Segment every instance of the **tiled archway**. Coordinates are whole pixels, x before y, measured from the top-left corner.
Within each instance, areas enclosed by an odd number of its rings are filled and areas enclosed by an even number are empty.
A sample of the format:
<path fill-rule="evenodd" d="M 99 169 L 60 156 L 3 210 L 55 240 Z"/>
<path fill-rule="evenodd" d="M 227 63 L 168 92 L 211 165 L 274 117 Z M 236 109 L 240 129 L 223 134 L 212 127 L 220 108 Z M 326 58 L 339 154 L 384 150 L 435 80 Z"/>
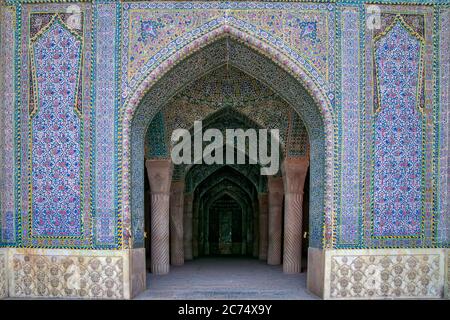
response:
<path fill-rule="evenodd" d="M 143 182 L 144 172 L 142 164 L 144 157 L 144 144 L 146 129 L 155 115 L 172 97 L 191 83 L 212 70 L 227 63 L 248 74 L 272 89 L 296 111 L 306 126 L 310 140 L 311 173 L 316 178 L 311 182 L 310 239 L 309 247 L 319 248 L 332 246 L 332 242 L 333 183 L 333 162 L 334 124 L 328 101 L 323 92 L 307 74 L 303 72 L 301 66 L 296 65 L 287 57 L 265 44 L 258 45 L 258 41 L 228 26 L 205 40 L 207 44 L 198 50 L 198 42 L 192 54 L 184 58 L 179 56 L 168 65 L 162 66 L 148 77 L 127 102 L 121 120 L 123 136 L 123 143 L 121 152 L 122 184 L 121 194 L 124 217 L 124 231 L 130 230 L 133 237 L 129 247 L 142 248 L 144 241 L 144 223 Z"/>

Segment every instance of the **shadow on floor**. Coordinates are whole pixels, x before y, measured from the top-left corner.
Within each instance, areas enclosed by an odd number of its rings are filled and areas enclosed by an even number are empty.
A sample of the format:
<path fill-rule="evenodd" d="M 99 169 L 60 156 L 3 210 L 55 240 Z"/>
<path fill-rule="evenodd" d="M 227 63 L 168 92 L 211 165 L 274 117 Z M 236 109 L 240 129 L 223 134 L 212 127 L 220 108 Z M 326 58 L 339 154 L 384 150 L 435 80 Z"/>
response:
<path fill-rule="evenodd" d="M 188 300 L 219 299 L 256 299 L 310 300 L 319 298 L 306 291 L 306 272 L 291 275 L 283 274 L 281 266 L 271 266 L 262 261 L 255 259 L 238 257 L 208 257 L 186 262 L 184 266 L 172 266 L 169 275 L 159 275 L 147 274 L 147 290 L 136 297 L 136 299 L 184 299 Z"/>

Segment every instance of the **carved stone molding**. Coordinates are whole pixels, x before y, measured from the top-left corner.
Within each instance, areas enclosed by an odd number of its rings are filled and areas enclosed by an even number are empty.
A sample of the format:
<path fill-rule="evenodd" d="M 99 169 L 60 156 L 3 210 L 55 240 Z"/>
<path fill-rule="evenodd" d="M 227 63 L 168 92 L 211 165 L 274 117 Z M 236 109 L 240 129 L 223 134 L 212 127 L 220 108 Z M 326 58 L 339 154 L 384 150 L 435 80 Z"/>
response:
<path fill-rule="evenodd" d="M 8 280 L 7 273 L 7 249 L 0 249 L 0 299 L 8 296 L 8 283 L 7 278 Z"/>
<path fill-rule="evenodd" d="M 106 299 L 130 299 L 129 260 L 128 251 L 106 251 L 66 250 L 18 249 L 10 249 L 8 257 L 9 291 L 10 297 L 38 297 L 61 298 Z"/>
<path fill-rule="evenodd" d="M 446 278 L 445 293 L 445 297 L 448 299 L 450 299 L 450 249 L 447 249 L 446 252 Z"/>
<path fill-rule="evenodd" d="M 291 158 L 285 159 L 281 167 L 282 171 L 284 186 L 284 190 L 285 194 L 292 193 L 296 194 L 299 193 L 303 194 L 305 179 L 308 170 L 309 164 L 309 159 L 305 157 L 300 158 Z"/>
<path fill-rule="evenodd" d="M 402 249 L 396 250 L 380 249 L 378 250 L 325 250 L 325 288 L 324 297 L 332 299 L 372 299 L 395 298 L 442 298 L 444 293 L 445 259 L 445 249 Z"/>
<path fill-rule="evenodd" d="M 145 164 L 147 169 L 150 186 L 152 193 L 169 193 L 170 191 L 171 181 L 173 168 L 172 164 L 170 160 L 146 160 Z"/>

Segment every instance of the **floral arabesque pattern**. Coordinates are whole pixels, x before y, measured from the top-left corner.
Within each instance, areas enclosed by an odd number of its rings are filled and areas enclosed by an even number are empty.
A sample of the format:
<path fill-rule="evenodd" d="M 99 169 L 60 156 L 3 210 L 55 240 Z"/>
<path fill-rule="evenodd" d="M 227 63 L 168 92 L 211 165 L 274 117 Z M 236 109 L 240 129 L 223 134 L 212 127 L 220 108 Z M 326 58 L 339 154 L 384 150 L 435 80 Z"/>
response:
<path fill-rule="evenodd" d="M 379 96 L 380 102 L 374 125 L 375 134 L 374 157 L 374 205 L 373 217 L 374 223 L 373 236 L 418 236 L 421 229 L 422 195 L 421 189 L 422 185 L 422 123 L 418 99 L 421 64 L 421 43 L 400 21 L 396 21 L 392 28 L 388 30 L 385 36 L 379 39 L 375 46 L 375 57 Z"/>
<path fill-rule="evenodd" d="M 33 43 L 34 64 L 35 70 L 34 74 L 38 107 L 32 119 L 32 189 L 33 201 L 32 208 L 33 216 L 32 231 L 35 236 L 78 236 L 82 235 L 80 192 L 80 120 L 74 108 L 81 58 L 81 41 L 66 28 L 57 18 L 55 22 Z"/>

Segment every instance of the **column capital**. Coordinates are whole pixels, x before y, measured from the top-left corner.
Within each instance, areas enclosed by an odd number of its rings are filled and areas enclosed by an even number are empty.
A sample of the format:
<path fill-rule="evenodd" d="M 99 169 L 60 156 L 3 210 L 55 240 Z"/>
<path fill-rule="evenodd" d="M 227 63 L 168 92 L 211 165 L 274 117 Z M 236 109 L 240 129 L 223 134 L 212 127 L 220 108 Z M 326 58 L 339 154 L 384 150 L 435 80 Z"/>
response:
<path fill-rule="evenodd" d="M 171 161 L 166 159 L 162 160 L 157 160 L 153 159 L 151 160 L 146 160 L 145 163 L 148 173 L 149 182 L 151 191 L 151 193 L 169 193 L 170 191 L 172 172 L 173 167 Z"/>
<path fill-rule="evenodd" d="M 291 193 L 299 194 L 303 194 L 304 184 L 309 165 L 309 159 L 305 157 L 300 158 L 291 158 L 285 159 L 282 165 L 282 172 L 283 176 L 284 188 L 286 194 Z"/>
<path fill-rule="evenodd" d="M 271 176 L 269 177 L 268 178 L 268 193 L 271 194 L 275 193 L 279 193 L 283 194 L 284 190 L 283 179 L 282 177 L 277 177 Z"/>
<path fill-rule="evenodd" d="M 284 189 L 284 185 L 282 177 L 269 177 L 268 180 L 269 206 L 276 206 L 274 207 L 280 206 L 281 208 L 283 201 Z"/>
<path fill-rule="evenodd" d="M 258 199 L 259 213 L 262 214 L 267 214 L 268 208 L 268 193 L 258 193 Z"/>
<path fill-rule="evenodd" d="M 184 181 L 172 181 L 171 185 L 171 189 L 170 189 L 172 194 L 184 193 L 185 185 Z"/>

